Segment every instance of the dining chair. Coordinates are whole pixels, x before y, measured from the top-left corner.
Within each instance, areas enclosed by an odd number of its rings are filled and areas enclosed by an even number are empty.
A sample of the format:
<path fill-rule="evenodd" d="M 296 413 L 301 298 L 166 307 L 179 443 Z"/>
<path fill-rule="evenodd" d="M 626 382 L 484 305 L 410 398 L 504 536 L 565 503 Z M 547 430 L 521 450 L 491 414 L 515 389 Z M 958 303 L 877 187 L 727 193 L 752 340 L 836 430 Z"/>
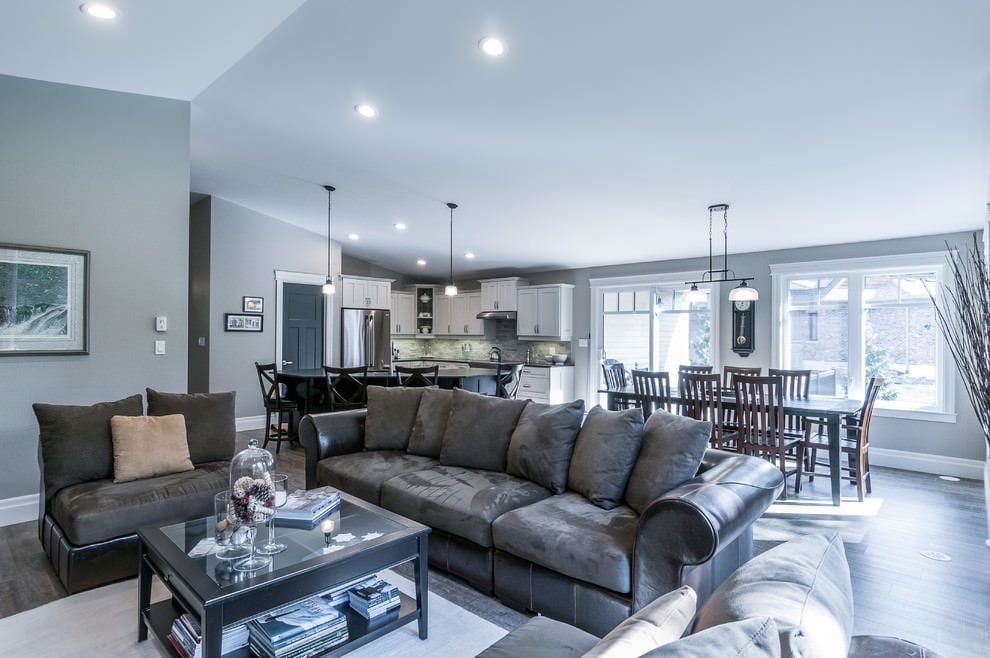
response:
<path fill-rule="evenodd" d="M 712 430 L 709 444 L 715 449 L 727 449 L 723 437 L 723 411 L 721 389 L 721 376 L 716 373 L 706 373 L 684 372 L 679 379 L 680 414 L 685 416 L 712 423 Z"/>
<path fill-rule="evenodd" d="M 396 365 L 394 369 L 400 386 L 407 387 L 423 387 L 436 386 L 438 382 L 439 365 L 435 365 L 430 367 L 416 367 L 400 366 Z"/>
<path fill-rule="evenodd" d="M 622 390 L 626 387 L 627 379 L 627 372 L 623 364 L 614 360 L 608 359 L 602 361 L 603 374 L 606 388 L 614 390 Z M 619 409 L 629 408 L 635 405 L 627 399 L 617 399 L 616 404 Z"/>
<path fill-rule="evenodd" d="M 784 397 L 797 398 L 808 398 L 812 370 L 792 370 L 771 368 L 767 371 L 769 376 L 778 376 L 782 378 L 783 393 Z M 806 426 L 805 417 L 798 415 L 785 413 L 784 421 L 786 434 L 804 439 Z"/>
<path fill-rule="evenodd" d="M 863 405 L 857 412 L 846 417 L 840 430 L 846 434 L 840 440 L 840 452 L 849 456 L 849 465 L 841 467 L 848 475 L 842 475 L 843 479 L 854 482 L 857 487 L 858 500 L 863 503 L 865 486 L 865 493 L 872 493 L 868 451 L 869 447 L 869 429 L 874 405 L 885 379 L 880 377 L 872 377 L 868 383 Z M 803 449 L 809 452 L 807 463 L 808 480 L 813 481 L 816 471 L 818 449 L 828 452 L 829 442 L 824 423 L 818 420 L 809 419 L 803 444 Z M 799 470 L 795 483 L 796 491 L 800 491 L 801 471 L 803 464 L 799 463 Z"/>
<path fill-rule="evenodd" d="M 520 382 L 523 364 L 508 365 L 499 363 L 496 372 L 496 396 L 507 399 L 515 399 L 517 394 Z"/>
<path fill-rule="evenodd" d="M 323 367 L 327 383 L 331 411 L 338 411 L 363 408 L 367 406 L 367 379 L 368 365 L 355 367 L 343 368 L 327 366 Z"/>
<path fill-rule="evenodd" d="M 713 372 L 713 366 L 708 365 L 681 364 L 678 369 L 679 373 L 700 373 L 707 374 Z"/>
<path fill-rule="evenodd" d="M 737 375 L 758 376 L 762 374 L 762 368 L 758 367 L 723 366 L 723 387 L 725 391 L 732 391 L 734 386 L 734 380 Z M 735 409 L 729 408 L 725 408 L 723 416 L 723 425 L 724 431 L 728 434 L 737 430 L 736 413 Z"/>
<path fill-rule="evenodd" d="M 664 371 L 649 371 L 633 369 L 631 373 L 635 397 L 635 405 L 643 410 L 644 420 L 648 419 L 651 414 L 659 409 L 671 412 L 671 397 L 669 379 L 669 374 Z"/>
<path fill-rule="evenodd" d="M 282 384 L 279 380 L 277 369 L 275 363 L 263 364 L 255 362 L 261 388 L 266 415 L 265 436 L 262 448 L 266 447 L 270 440 L 276 443 L 275 453 L 278 454 L 282 440 L 290 442 L 294 437 L 292 433 L 293 421 L 293 414 L 299 409 L 296 401 L 283 399 Z M 274 414 L 276 423 L 271 422 Z"/>
<path fill-rule="evenodd" d="M 737 427 L 736 438 L 739 452 L 765 458 L 778 466 L 785 480 L 781 498 L 787 500 L 786 477 L 799 473 L 804 454 L 804 438 L 789 438 L 784 431 L 783 394 L 782 378 L 778 376 L 738 375 L 734 376 L 734 385 Z M 788 468 L 787 453 L 792 447 L 796 450 L 796 463 L 793 468 Z"/>

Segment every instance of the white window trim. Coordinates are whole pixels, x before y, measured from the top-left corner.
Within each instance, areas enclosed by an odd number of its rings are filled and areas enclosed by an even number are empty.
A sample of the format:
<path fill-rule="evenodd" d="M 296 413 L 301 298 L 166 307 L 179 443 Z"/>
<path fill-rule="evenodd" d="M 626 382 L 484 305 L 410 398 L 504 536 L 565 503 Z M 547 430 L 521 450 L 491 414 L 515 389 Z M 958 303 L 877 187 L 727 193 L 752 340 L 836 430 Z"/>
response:
<path fill-rule="evenodd" d="M 795 276 L 809 276 L 825 274 L 847 276 L 922 268 L 935 268 L 940 284 L 945 282 L 948 274 L 946 255 L 942 252 L 923 252 L 910 254 L 774 264 L 770 264 L 772 305 L 771 331 L 773 368 L 785 362 L 784 320 L 786 297 L 783 280 Z M 945 340 L 939 331 L 940 337 L 936 345 L 936 358 L 940 365 L 939 378 L 942 384 L 938 391 L 938 409 L 929 411 L 885 408 L 876 408 L 874 412 L 877 416 L 937 422 L 957 422 L 955 383 L 957 375 Z M 865 382 L 858 381 L 859 377 L 851 375 L 850 398 L 861 397 Z M 862 308 L 862 300 L 858 298 L 858 286 L 855 297 L 851 286 L 849 304 L 851 308 Z M 862 373 L 862 364 L 852 362 L 860 358 L 850 355 L 850 373 Z M 855 323 L 850 328 L 850 342 L 861 342 L 861 337 L 851 335 L 860 326 Z M 940 285 L 935 297 L 941 301 L 942 291 Z"/>
<path fill-rule="evenodd" d="M 602 327 L 599 321 L 604 312 L 602 298 L 602 291 L 629 288 L 641 288 L 645 286 L 655 286 L 659 287 L 684 286 L 685 281 L 700 280 L 704 272 L 700 271 L 681 272 L 597 278 L 589 279 L 591 299 L 590 310 L 590 335 L 589 366 L 587 370 L 586 393 L 585 400 L 597 400 L 599 366 L 602 356 L 603 344 Z M 720 370 L 719 358 L 720 352 L 717 338 L 720 334 L 719 329 L 719 321 L 721 306 L 717 301 L 721 295 L 720 285 L 716 282 L 710 285 L 712 304 L 713 366 Z"/>

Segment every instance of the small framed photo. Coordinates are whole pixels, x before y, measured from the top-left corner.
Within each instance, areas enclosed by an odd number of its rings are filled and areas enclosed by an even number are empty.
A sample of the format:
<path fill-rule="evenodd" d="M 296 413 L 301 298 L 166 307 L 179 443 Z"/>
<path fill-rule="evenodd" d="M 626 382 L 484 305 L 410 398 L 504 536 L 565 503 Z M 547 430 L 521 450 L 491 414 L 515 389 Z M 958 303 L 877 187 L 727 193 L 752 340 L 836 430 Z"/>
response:
<path fill-rule="evenodd" d="M 253 315 L 230 313 L 224 313 L 225 325 L 225 331 L 232 332 L 263 332 L 263 315 Z"/>
<path fill-rule="evenodd" d="M 247 313 L 263 313 L 264 303 L 263 297 L 244 296 L 242 299 L 242 312 Z"/>

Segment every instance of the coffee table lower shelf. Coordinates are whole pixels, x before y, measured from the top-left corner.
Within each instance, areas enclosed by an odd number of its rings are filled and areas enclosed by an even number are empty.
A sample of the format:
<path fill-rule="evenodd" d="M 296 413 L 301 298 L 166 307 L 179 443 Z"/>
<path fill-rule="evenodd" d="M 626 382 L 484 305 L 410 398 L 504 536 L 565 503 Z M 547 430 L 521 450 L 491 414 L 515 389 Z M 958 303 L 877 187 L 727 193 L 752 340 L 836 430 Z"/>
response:
<path fill-rule="evenodd" d="M 348 633 L 348 640 L 319 655 L 329 657 L 343 655 L 419 619 L 419 611 L 414 599 L 400 592 L 400 607 L 386 614 L 371 620 L 365 618 L 348 605 L 343 605 L 338 608 L 347 617 Z M 181 612 L 181 607 L 170 599 L 153 604 L 142 615 L 145 624 L 170 656 L 181 658 L 169 641 L 166 636 L 171 632 L 172 623 Z M 223 655 L 225 658 L 251 658 L 256 655 L 247 647 L 242 647 Z"/>

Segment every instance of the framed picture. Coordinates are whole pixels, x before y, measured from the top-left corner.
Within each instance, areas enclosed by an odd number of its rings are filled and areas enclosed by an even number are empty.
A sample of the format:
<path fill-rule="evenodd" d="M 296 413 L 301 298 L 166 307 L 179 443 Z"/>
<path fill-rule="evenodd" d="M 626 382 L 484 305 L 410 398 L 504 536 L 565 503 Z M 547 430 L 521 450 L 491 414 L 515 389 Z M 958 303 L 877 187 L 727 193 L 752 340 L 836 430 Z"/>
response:
<path fill-rule="evenodd" d="M 0 356 L 37 355 L 71 355 L 88 354 L 88 305 L 89 251 L 61 249 L 0 243 Z"/>
<path fill-rule="evenodd" d="M 264 299 L 261 297 L 243 296 L 242 299 L 242 312 L 247 313 L 263 313 Z"/>
<path fill-rule="evenodd" d="M 263 332 L 263 315 L 253 315 L 230 313 L 225 313 L 225 331 L 240 332 Z"/>

